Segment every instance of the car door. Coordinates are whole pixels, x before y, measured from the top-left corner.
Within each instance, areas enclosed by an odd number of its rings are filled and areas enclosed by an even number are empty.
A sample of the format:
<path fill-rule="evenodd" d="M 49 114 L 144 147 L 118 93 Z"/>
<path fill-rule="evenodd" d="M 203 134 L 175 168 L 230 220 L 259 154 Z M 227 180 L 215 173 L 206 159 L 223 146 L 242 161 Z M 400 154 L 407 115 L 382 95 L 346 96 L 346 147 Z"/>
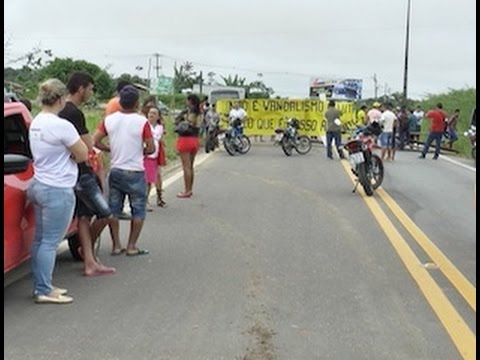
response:
<path fill-rule="evenodd" d="M 27 170 L 16 174 L 4 175 L 4 273 L 14 268 L 30 257 L 30 251 L 35 229 L 34 222 L 34 215 L 33 206 L 27 201 L 26 194 L 26 190 L 33 176 L 33 166 L 31 162 Z M 4 154 L 19 154 L 27 156 L 31 159 L 31 155 L 28 140 L 28 127 L 31 121 L 31 116 L 27 109 L 21 103 L 4 103 Z"/>

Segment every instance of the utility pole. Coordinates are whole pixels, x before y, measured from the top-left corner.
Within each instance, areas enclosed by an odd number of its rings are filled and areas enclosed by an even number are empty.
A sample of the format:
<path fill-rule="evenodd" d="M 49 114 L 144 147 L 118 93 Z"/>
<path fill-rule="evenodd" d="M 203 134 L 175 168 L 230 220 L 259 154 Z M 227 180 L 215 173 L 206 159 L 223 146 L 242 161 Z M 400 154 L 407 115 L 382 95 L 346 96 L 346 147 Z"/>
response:
<path fill-rule="evenodd" d="M 155 58 L 155 70 L 156 78 L 158 79 L 160 76 L 160 71 L 161 67 L 160 64 L 160 60 L 161 54 L 157 53 L 154 54 Z"/>
<path fill-rule="evenodd" d="M 403 87 L 403 105 L 407 106 L 407 91 L 408 69 L 408 65 L 409 47 L 410 25 L 411 2 L 411 1 L 412 0 L 407 0 L 407 8 L 406 29 L 405 51 L 404 76 Z"/>
<path fill-rule="evenodd" d="M 386 103 L 387 101 L 387 97 L 389 92 L 389 88 L 387 83 L 385 83 L 384 86 L 384 98 L 383 102 Z"/>
<path fill-rule="evenodd" d="M 199 86 L 200 94 L 203 94 L 203 73 L 204 72 L 200 71 L 199 78 Z"/>
<path fill-rule="evenodd" d="M 374 89 L 374 98 L 377 99 L 378 97 L 378 80 L 376 74 L 373 75 Z"/>

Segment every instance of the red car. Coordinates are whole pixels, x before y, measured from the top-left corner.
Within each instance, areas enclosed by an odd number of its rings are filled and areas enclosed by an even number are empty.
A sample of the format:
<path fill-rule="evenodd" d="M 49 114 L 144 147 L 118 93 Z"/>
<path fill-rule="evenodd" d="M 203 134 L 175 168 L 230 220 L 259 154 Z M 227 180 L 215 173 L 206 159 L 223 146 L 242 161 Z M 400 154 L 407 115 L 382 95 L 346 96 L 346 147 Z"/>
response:
<path fill-rule="evenodd" d="M 4 274 L 30 258 L 30 251 L 35 231 L 34 211 L 32 206 L 26 198 L 26 190 L 33 176 L 33 168 L 28 139 L 28 128 L 32 120 L 32 116 L 25 106 L 19 102 L 4 102 Z M 73 219 L 67 232 L 67 236 L 70 249 L 74 258 L 79 259 L 79 243 L 77 235 L 76 219 Z M 98 167 L 100 163 L 97 154 L 89 159 Z"/>

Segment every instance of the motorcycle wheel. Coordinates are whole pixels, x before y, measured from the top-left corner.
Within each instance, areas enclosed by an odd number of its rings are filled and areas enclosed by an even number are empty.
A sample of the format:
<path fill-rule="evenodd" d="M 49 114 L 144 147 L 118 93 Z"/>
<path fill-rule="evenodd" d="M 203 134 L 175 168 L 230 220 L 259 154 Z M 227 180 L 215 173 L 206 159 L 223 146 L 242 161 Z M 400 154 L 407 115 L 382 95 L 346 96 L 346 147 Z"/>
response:
<path fill-rule="evenodd" d="M 251 144 L 250 139 L 245 135 L 240 136 L 241 144 L 238 149 L 238 151 L 240 154 L 244 154 L 248 153 L 251 148 Z"/>
<path fill-rule="evenodd" d="M 208 153 L 211 151 L 213 151 L 213 148 L 212 143 L 213 143 L 211 134 L 208 132 L 206 133 L 205 142 L 205 152 Z"/>
<path fill-rule="evenodd" d="M 371 181 L 370 180 L 367 173 L 367 167 L 365 162 L 358 165 L 358 175 L 360 183 L 364 189 L 365 192 L 367 196 L 372 196 L 374 192 Z"/>
<path fill-rule="evenodd" d="M 224 140 L 224 147 L 228 154 L 232 156 L 236 155 L 235 154 L 234 144 L 232 142 L 232 138 L 230 137 L 226 137 Z"/>
<path fill-rule="evenodd" d="M 292 145 L 290 140 L 286 137 L 283 137 L 281 145 L 282 145 L 282 149 L 285 154 L 285 155 L 290 156 L 292 155 L 293 149 L 293 145 Z"/>
<path fill-rule="evenodd" d="M 304 155 L 311 151 L 312 146 L 311 141 L 309 137 L 305 135 L 301 135 L 303 136 L 299 136 L 297 140 L 297 146 L 296 144 L 295 149 L 299 154 Z"/>
<path fill-rule="evenodd" d="M 375 154 L 371 154 L 371 171 L 372 177 L 371 181 L 372 187 L 375 191 L 382 184 L 384 176 L 384 169 L 383 162 L 379 156 Z"/>

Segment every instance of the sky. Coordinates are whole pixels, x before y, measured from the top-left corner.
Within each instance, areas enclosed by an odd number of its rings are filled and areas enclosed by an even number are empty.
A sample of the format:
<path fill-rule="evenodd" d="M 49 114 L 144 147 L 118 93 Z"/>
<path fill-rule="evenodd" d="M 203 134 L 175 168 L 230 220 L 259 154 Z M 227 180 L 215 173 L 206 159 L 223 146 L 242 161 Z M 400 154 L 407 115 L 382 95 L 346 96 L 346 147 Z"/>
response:
<path fill-rule="evenodd" d="M 86 0 L 78 1 L 56 0 L 15 0 L 4 3 L 4 40 L 9 39 L 5 55 L 7 65 L 16 66 L 13 60 L 39 46 L 44 49 L 51 49 L 55 56 L 87 60 L 107 69 L 114 76 L 127 73 L 144 77 L 156 75 L 154 54 L 159 54 L 159 73 L 172 76 L 174 64 L 191 61 L 195 70 L 205 73 L 213 72 L 219 82 L 222 76 L 239 74 L 249 81 L 261 80 L 274 89 L 277 96 L 307 97 L 311 78 L 333 79 L 352 78 L 363 80 L 363 98 L 373 97 L 375 92 L 374 75 L 377 80 L 377 93 L 380 97 L 386 93 L 403 91 L 407 0 L 274 0 L 250 0 L 232 1 L 224 0 L 182 1 L 148 0 L 128 1 Z M 408 93 L 411 98 L 420 99 L 428 95 L 466 87 L 476 87 L 476 0 L 411 0 L 411 13 L 408 73 Z"/>

